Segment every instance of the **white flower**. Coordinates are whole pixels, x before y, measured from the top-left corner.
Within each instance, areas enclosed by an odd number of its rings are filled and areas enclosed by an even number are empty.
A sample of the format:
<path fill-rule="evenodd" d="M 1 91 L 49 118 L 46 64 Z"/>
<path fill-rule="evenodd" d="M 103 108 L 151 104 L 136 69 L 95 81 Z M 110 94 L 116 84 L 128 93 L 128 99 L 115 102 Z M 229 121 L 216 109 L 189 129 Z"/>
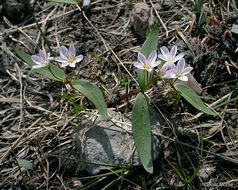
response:
<path fill-rule="evenodd" d="M 66 67 L 68 65 L 71 67 L 75 67 L 75 64 L 79 62 L 83 59 L 83 56 L 82 55 L 76 56 L 76 50 L 73 44 L 71 44 L 68 50 L 65 46 L 61 46 L 59 49 L 60 57 L 57 57 L 55 60 L 62 63 L 61 67 Z"/>
<path fill-rule="evenodd" d="M 162 72 L 165 72 L 169 69 L 175 66 L 174 63 L 182 58 L 183 58 L 184 54 L 182 53 L 176 56 L 177 50 L 177 46 L 173 46 L 170 52 L 167 47 L 164 46 L 160 48 L 162 54 L 159 54 L 158 57 L 159 58 L 165 61 L 166 61 L 162 68 L 161 69 Z"/>
<path fill-rule="evenodd" d="M 162 63 L 160 61 L 156 61 L 157 55 L 157 53 L 155 49 L 149 56 L 147 60 L 146 58 L 143 54 L 139 53 L 138 54 L 138 58 L 139 62 L 137 62 L 133 65 L 139 69 L 146 70 L 149 72 L 151 72 L 152 71 L 154 67 L 155 67 Z"/>
<path fill-rule="evenodd" d="M 188 77 L 186 76 L 184 76 L 191 72 L 191 70 L 194 68 L 190 67 L 186 67 L 185 69 L 185 59 L 183 58 L 178 61 L 177 66 L 173 65 L 171 69 L 166 71 L 166 73 L 161 77 L 164 78 L 178 78 L 180 80 L 184 81 L 188 81 Z"/>
<path fill-rule="evenodd" d="M 50 61 L 54 60 L 52 59 L 54 58 L 50 57 L 50 53 L 47 54 L 42 50 L 39 51 L 39 56 L 35 55 L 32 55 L 31 58 L 36 65 L 32 66 L 33 69 L 36 69 L 44 67 L 48 65 Z"/>

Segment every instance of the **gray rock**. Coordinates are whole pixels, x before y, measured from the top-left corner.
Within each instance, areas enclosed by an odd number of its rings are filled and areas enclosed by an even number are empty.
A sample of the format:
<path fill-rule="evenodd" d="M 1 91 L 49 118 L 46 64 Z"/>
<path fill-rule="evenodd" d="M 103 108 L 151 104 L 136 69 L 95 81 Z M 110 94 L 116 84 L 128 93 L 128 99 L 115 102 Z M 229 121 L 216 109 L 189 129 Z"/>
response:
<path fill-rule="evenodd" d="M 147 28 L 152 28 L 152 27 L 155 23 L 155 19 L 153 14 L 149 6 L 145 3 L 136 3 L 132 11 L 131 22 L 134 29 L 136 33 L 142 37 L 144 40 L 146 37 L 146 32 Z"/>
<path fill-rule="evenodd" d="M 73 142 L 75 146 L 79 153 L 78 158 L 87 162 L 98 163 L 112 165 L 122 165 L 137 166 L 141 164 L 138 153 L 135 149 L 134 142 L 131 130 L 131 123 L 128 119 L 124 119 L 123 123 L 128 123 L 128 125 L 117 123 L 120 127 L 117 126 L 111 122 L 107 122 L 98 117 L 93 125 L 88 122 L 84 123 L 81 127 L 76 128 L 73 132 Z M 108 169 L 108 167 L 102 166 L 97 166 L 89 164 L 79 163 L 78 170 L 86 170 L 93 175 L 98 173 L 104 169 Z M 157 159 L 160 154 L 160 139 L 156 136 L 152 136 L 152 156 L 153 160 Z M 160 125 L 161 118 L 160 114 L 153 110 L 151 116 L 152 124 L 155 124 L 151 127 L 155 129 Z M 121 120 L 122 116 L 120 114 L 110 110 L 110 114 L 114 120 Z"/>

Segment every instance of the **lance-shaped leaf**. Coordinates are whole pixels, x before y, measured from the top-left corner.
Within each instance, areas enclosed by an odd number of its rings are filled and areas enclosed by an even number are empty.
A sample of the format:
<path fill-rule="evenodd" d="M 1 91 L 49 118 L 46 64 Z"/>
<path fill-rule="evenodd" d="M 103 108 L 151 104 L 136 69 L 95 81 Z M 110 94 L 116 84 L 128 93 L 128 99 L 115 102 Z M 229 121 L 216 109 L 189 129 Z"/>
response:
<path fill-rule="evenodd" d="M 46 1 L 58 3 L 69 4 L 77 4 L 80 2 L 77 0 L 48 0 Z"/>
<path fill-rule="evenodd" d="M 30 169 L 33 170 L 33 165 L 30 161 L 23 159 L 18 159 L 17 161 L 20 167 L 22 167 L 26 169 Z"/>
<path fill-rule="evenodd" d="M 153 51 L 157 49 L 158 43 L 158 38 L 159 28 L 157 24 L 152 30 L 144 43 L 140 52 L 142 54 L 147 58 Z M 147 72 L 148 71 L 144 70 L 137 69 L 138 76 L 138 80 L 140 88 L 142 91 L 146 90 L 147 85 L 148 81 L 147 81 L 150 76 L 151 73 L 148 72 L 148 76 L 147 77 Z"/>
<path fill-rule="evenodd" d="M 92 101 L 98 110 L 100 115 L 106 120 L 110 120 L 111 119 L 107 112 L 106 105 L 104 101 L 103 95 L 99 88 L 96 86 L 85 80 L 79 79 L 74 81 L 73 82 L 73 87 L 84 95 L 91 101 Z"/>
<path fill-rule="evenodd" d="M 50 67 L 52 74 L 53 72 L 54 77 L 63 81 L 66 79 L 66 75 L 64 71 L 57 66 L 56 66 L 51 63 L 50 62 Z"/>
<path fill-rule="evenodd" d="M 153 173 L 153 168 L 151 152 L 151 135 L 150 118 L 149 107 L 147 99 L 145 95 L 141 92 L 136 96 L 136 99 L 133 107 L 132 116 L 132 123 L 133 135 L 136 147 L 141 161 L 144 167 L 149 173 Z"/>
<path fill-rule="evenodd" d="M 35 69 L 35 71 L 44 76 L 47 78 L 49 78 L 58 81 L 63 81 L 66 77 L 66 76 L 63 70 L 56 66 L 52 64 L 50 64 L 50 68 L 53 73 L 53 75 L 48 68 L 43 68 Z M 36 64 L 34 63 L 29 55 L 15 48 L 13 48 L 13 49 L 18 56 L 31 67 L 34 65 Z"/>
<path fill-rule="evenodd" d="M 177 91 L 180 92 L 181 96 L 197 109 L 207 114 L 212 115 L 218 115 L 212 111 L 207 107 L 204 104 L 200 98 L 196 93 L 195 91 L 188 87 L 184 85 L 180 84 L 175 84 L 174 86 Z"/>

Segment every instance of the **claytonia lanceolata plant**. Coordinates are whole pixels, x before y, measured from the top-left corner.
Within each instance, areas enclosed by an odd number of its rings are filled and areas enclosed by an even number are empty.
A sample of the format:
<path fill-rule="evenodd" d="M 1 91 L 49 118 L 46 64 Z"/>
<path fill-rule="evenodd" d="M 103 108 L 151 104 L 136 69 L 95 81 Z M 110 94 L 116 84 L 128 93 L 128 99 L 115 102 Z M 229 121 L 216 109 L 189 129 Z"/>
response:
<path fill-rule="evenodd" d="M 41 50 L 39 52 L 39 56 L 35 55 L 32 55 L 31 58 L 36 65 L 32 66 L 33 69 L 36 69 L 46 67 L 50 62 L 54 60 L 54 58 L 52 57 L 50 57 L 50 53 L 47 53 L 46 55 L 45 51 Z"/>
<path fill-rule="evenodd" d="M 76 56 L 76 50 L 73 44 L 71 44 L 68 50 L 65 46 L 61 46 L 59 49 L 60 56 L 55 58 L 50 57 L 50 53 L 46 53 L 41 49 L 38 56 L 36 55 L 30 56 L 23 52 L 17 49 L 14 49 L 15 53 L 31 67 L 44 76 L 51 79 L 59 82 L 63 82 L 65 84 L 70 85 L 73 93 L 77 90 L 89 99 L 95 105 L 98 110 L 100 115 L 106 120 L 110 120 L 112 118 L 108 114 L 105 103 L 103 95 L 100 89 L 96 86 L 85 80 L 79 78 L 79 76 L 75 76 L 75 69 L 69 74 L 61 68 L 68 66 L 75 68 L 76 64 L 77 63 L 83 60 L 83 56 L 81 55 Z M 55 62 L 62 63 L 60 64 L 52 64 Z M 76 114 L 77 112 L 76 108 L 75 110 Z"/>
<path fill-rule="evenodd" d="M 183 58 L 178 61 L 177 65 L 176 67 L 173 63 L 173 65 L 171 65 L 171 69 L 167 70 L 163 76 L 161 77 L 164 78 L 168 78 L 166 79 L 172 78 L 179 79 L 183 81 L 188 81 L 188 77 L 186 76 L 184 76 L 191 72 L 191 70 L 194 68 L 190 67 L 186 67 L 185 69 L 185 59 Z"/>
<path fill-rule="evenodd" d="M 143 54 L 139 53 L 138 54 L 138 58 L 139 62 L 137 62 L 133 65 L 139 69 L 144 70 L 148 70 L 146 71 L 150 72 L 154 69 L 153 68 L 161 64 L 161 62 L 160 61 L 156 61 L 157 55 L 157 53 L 155 49 L 149 56 L 147 60 L 146 58 Z"/>
<path fill-rule="evenodd" d="M 60 57 L 56 57 L 55 59 L 52 57 L 50 57 L 50 53 L 47 53 L 47 54 L 42 50 L 39 51 L 39 56 L 35 55 L 31 56 L 31 58 L 36 65 L 32 66 L 33 69 L 37 69 L 42 68 L 47 66 L 50 62 L 55 61 L 62 63 L 61 66 L 61 67 L 65 67 L 69 65 L 69 66 L 74 68 L 76 64 L 77 63 L 83 60 L 83 55 L 76 56 L 76 50 L 74 45 L 72 43 L 69 48 L 68 50 L 65 46 L 61 46 L 59 49 Z"/>
<path fill-rule="evenodd" d="M 134 67 L 138 68 L 137 73 L 140 90 L 137 95 L 133 106 L 132 113 L 132 125 L 133 135 L 136 147 L 143 166 L 149 173 L 153 173 L 153 166 L 151 152 L 151 136 L 150 127 L 151 125 L 150 116 L 149 99 L 145 93 L 148 88 L 157 84 L 157 79 L 162 79 L 170 84 L 179 94 L 175 96 L 178 100 L 181 96 L 197 109 L 205 113 L 212 115 L 216 115 L 215 113 L 205 106 L 197 94 L 188 85 L 189 83 L 182 84 L 180 83 L 175 83 L 176 79 L 187 82 L 189 79 L 186 75 L 190 73 L 193 68 L 191 67 L 185 67 L 185 61 L 183 52 L 177 55 L 177 46 L 173 46 L 171 50 L 164 46 L 160 48 L 161 54 L 158 55 L 159 60 L 156 60 L 157 55 L 156 50 L 158 45 L 158 36 L 159 30 L 158 26 L 155 26 L 144 43 L 140 52 L 138 55 L 138 62 L 134 63 Z M 159 67 L 158 77 L 153 79 L 152 70 L 162 62 L 163 66 L 161 68 Z M 156 92 L 159 93 L 159 90 Z"/>
<path fill-rule="evenodd" d="M 183 81 L 188 81 L 188 77 L 186 76 L 192 69 L 192 67 L 185 67 L 185 61 L 182 54 L 177 55 L 177 47 L 173 46 L 170 52 L 166 47 L 160 48 L 161 52 L 157 57 L 157 52 L 159 28 L 157 24 L 152 30 L 142 47 L 141 51 L 138 54 L 138 61 L 134 65 L 137 69 L 138 76 L 139 90 L 134 103 L 132 111 L 132 127 L 133 135 L 136 147 L 143 166 L 149 173 L 153 173 L 153 166 L 151 153 L 152 149 L 151 133 L 150 129 L 151 123 L 150 116 L 149 99 L 145 93 L 145 91 L 157 82 L 156 79 L 170 79 L 169 82 L 179 94 L 191 104 L 199 110 L 211 115 L 217 115 L 205 106 L 197 94 L 187 86 L 175 82 L 176 78 Z M 62 82 L 65 84 L 70 85 L 74 92 L 77 90 L 93 102 L 102 117 L 107 121 L 111 119 L 107 111 L 103 95 L 100 89 L 96 86 L 83 79 L 79 79 L 79 76 L 74 77 L 74 69 L 73 74 L 69 75 L 61 68 L 68 66 L 75 68 L 76 64 L 82 60 L 84 56 L 80 55 L 76 56 L 76 50 L 73 44 L 71 44 L 68 50 L 65 46 L 61 46 L 59 49 L 60 56 L 53 59 L 49 54 L 40 49 L 40 56 L 34 55 L 30 57 L 30 56 L 19 50 L 15 49 L 16 54 L 20 57 L 39 73 L 56 81 Z M 159 66 L 160 71 L 157 78 L 153 78 L 152 70 Z M 62 64 L 52 64 L 52 62 L 57 62 Z M 162 62 L 164 64 L 161 69 Z M 158 58 L 161 60 L 156 60 Z"/>
<path fill-rule="evenodd" d="M 173 46 L 170 52 L 167 47 L 164 46 L 160 48 L 162 54 L 159 54 L 158 57 L 159 58 L 166 62 L 165 63 L 161 69 L 162 72 L 164 72 L 168 69 L 174 66 L 173 64 L 177 61 L 181 59 L 184 55 L 185 54 L 181 53 L 180 54 L 176 56 L 177 52 L 177 46 Z"/>
<path fill-rule="evenodd" d="M 68 50 L 65 46 L 61 46 L 59 49 L 60 57 L 58 57 L 54 60 L 62 63 L 61 67 L 65 67 L 69 65 L 69 66 L 74 68 L 76 63 L 80 62 L 83 58 L 83 56 L 82 55 L 76 56 L 76 50 L 73 44 L 71 44 Z"/>

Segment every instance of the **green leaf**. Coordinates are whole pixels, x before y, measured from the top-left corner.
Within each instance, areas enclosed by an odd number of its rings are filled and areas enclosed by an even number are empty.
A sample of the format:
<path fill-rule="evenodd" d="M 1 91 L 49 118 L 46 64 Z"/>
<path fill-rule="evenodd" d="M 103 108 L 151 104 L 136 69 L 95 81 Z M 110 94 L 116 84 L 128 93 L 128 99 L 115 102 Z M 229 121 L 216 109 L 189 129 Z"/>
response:
<path fill-rule="evenodd" d="M 68 4 L 77 4 L 80 2 L 77 0 L 46 0 L 49 2 L 61 3 Z"/>
<path fill-rule="evenodd" d="M 144 43 L 140 52 L 142 54 L 147 58 L 153 51 L 157 49 L 158 43 L 158 38 L 159 28 L 156 24 L 152 30 Z M 151 73 L 144 70 L 137 69 L 138 76 L 138 80 L 140 88 L 143 91 L 145 91 L 147 86 L 148 81 L 147 83 L 148 78 L 150 78 Z M 148 77 L 147 75 L 148 72 Z"/>
<path fill-rule="evenodd" d="M 203 7 L 204 2 L 202 1 L 204 0 L 196 0 L 195 7 L 195 12 L 200 15 Z"/>
<path fill-rule="evenodd" d="M 60 79 L 63 78 L 65 78 L 65 76 L 61 75 L 61 77 L 61 78 L 60 78 L 56 78 L 49 70 L 48 68 L 41 68 L 39 69 L 34 69 L 35 71 L 44 76 L 47 78 L 52 79 L 57 81 L 61 81 L 64 79 Z M 34 65 L 36 64 L 34 63 L 29 55 L 15 48 L 13 48 L 13 49 L 18 56 L 31 67 Z M 57 66 L 52 66 L 52 63 L 51 65 L 51 69 L 52 67 L 55 73 L 56 71 L 57 75 L 58 75 L 63 72 L 60 68 L 56 69 Z M 59 71 L 60 70 L 62 71 Z"/>
<path fill-rule="evenodd" d="M 91 101 L 92 101 L 97 108 L 99 112 L 99 113 L 105 120 L 109 120 L 111 119 L 107 112 L 106 105 L 104 101 L 103 95 L 99 88 L 96 86 L 85 80 L 80 79 L 78 80 L 73 81 L 73 87 L 77 90 L 79 91 L 84 95 Z"/>
<path fill-rule="evenodd" d="M 64 71 L 57 66 L 56 66 L 51 63 L 50 64 L 50 68 L 52 72 L 57 79 L 61 79 L 63 82 L 66 78 L 66 75 Z"/>
<path fill-rule="evenodd" d="M 153 167 L 151 153 L 151 137 L 150 118 L 149 107 L 147 99 L 145 95 L 141 92 L 136 96 L 136 98 L 132 112 L 132 123 L 133 135 L 136 147 L 141 161 L 144 167 L 149 173 L 153 173 Z"/>
<path fill-rule="evenodd" d="M 188 87 L 184 85 L 180 84 L 175 84 L 174 86 L 177 91 L 181 93 L 181 96 L 197 109 L 205 113 L 211 115 L 215 115 L 213 116 L 218 115 L 212 111 L 207 107 L 204 104 L 200 98 L 196 93 L 195 91 Z"/>
<path fill-rule="evenodd" d="M 27 160 L 23 159 L 18 159 L 17 161 L 20 167 L 22 167 L 26 169 L 30 169 L 33 170 L 33 166 L 31 162 Z"/>

